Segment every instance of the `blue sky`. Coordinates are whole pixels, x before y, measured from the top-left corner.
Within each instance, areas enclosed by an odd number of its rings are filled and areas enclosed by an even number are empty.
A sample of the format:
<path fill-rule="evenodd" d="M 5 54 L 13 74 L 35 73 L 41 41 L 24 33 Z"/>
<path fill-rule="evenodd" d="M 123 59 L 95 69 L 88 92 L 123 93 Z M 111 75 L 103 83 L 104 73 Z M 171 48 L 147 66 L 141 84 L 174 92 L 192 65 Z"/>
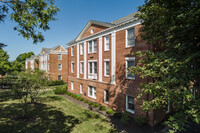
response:
<path fill-rule="evenodd" d="M 66 47 L 65 44 L 72 40 L 77 36 L 87 23 L 90 20 L 96 20 L 106 22 L 111 22 L 115 20 L 128 15 L 136 11 L 137 11 L 137 7 L 143 4 L 145 0 L 55 0 L 57 5 L 60 9 L 56 17 L 58 20 L 50 23 L 50 30 L 42 33 L 45 37 L 45 41 L 37 44 L 33 44 L 31 39 L 27 40 L 20 35 L 18 35 L 18 32 L 13 30 L 15 23 L 9 20 L 9 16 L 4 23 L 0 23 L 0 29 L 1 33 L 0 38 L 0 42 L 4 43 L 9 46 L 3 49 L 6 50 L 10 56 L 10 61 L 13 61 L 19 54 L 32 51 L 36 54 L 40 53 L 41 49 L 44 47 L 50 48 L 59 45 Z"/>

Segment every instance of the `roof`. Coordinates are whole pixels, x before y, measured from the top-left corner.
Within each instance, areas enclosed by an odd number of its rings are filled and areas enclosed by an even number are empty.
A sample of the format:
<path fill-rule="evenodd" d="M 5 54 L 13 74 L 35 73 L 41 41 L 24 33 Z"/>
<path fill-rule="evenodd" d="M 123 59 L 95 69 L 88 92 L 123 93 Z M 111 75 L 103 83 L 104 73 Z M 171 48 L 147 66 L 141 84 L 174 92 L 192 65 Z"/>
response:
<path fill-rule="evenodd" d="M 137 18 L 135 15 L 141 13 L 138 11 L 136 12 L 135 12 L 129 15 L 114 21 L 111 23 L 117 25 L 131 20 Z"/>
<path fill-rule="evenodd" d="M 51 50 L 53 48 L 43 48 L 44 51 L 47 52 Z"/>
<path fill-rule="evenodd" d="M 136 12 L 135 12 L 129 15 L 114 21 L 110 23 L 100 21 L 92 20 L 88 21 L 88 23 L 86 25 L 76 38 L 71 41 L 68 43 L 66 44 L 69 45 L 76 43 L 79 39 L 80 40 L 82 36 L 86 31 L 92 24 L 95 24 L 103 26 L 110 28 L 111 28 L 115 26 L 121 25 L 123 23 L 133 20 L 137 19 L 137 17 L 135 15 L 141 12 L 138 11 Z"/>

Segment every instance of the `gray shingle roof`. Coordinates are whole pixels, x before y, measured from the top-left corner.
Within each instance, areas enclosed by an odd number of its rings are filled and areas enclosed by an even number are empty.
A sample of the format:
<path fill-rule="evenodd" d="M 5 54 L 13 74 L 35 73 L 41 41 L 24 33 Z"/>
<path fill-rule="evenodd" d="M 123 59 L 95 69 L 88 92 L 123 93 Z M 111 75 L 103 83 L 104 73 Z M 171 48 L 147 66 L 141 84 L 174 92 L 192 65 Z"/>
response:
<path fill-rule="evenodd" d="M 135 12 L 129 15 L 122 18 L 116 20 L 111 23 L 117 25 L 131 20 L 137 18 L 135 15 L 141 12 L 138 11 L 136 12 Z"/>

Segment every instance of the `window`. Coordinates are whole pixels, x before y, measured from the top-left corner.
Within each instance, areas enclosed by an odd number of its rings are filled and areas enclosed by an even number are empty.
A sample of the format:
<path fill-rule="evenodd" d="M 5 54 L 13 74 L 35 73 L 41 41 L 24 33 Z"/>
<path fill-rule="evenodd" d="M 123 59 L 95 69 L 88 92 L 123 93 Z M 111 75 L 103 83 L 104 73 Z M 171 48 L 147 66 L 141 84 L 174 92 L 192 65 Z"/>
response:
<path fill-rule="evenodd" d="M 81 60 L 80 65 L 80 73 L 83 74 L 83 62 Z"/>
<path fill-rule="evenodd" d="M 109 102 L 109 91 L 108 90 L 104 90 L 104 102 L 107 103 Z"/>
<path fill-rule="evenodd" d="M 129 79 L 135 79 L 135 75 L 132 74 L 129 70 L 129 68 L 135 65 L 135 57 L 128 57 L 124 60 L 126 60 L 126 78 Z"/>
<path fill-rule="evenodd" d="M 62 64 L 58 64 L 58 70 L 62 70 Z"/>
<path fill-rule="evenodd" d="M 170 101 L 168 99 L 166 107 L 166 113 L 169 113 L 170 111 Z"/>
<path fill-rule="evenodd" d="M 74 62 L 71 62 L 71 73 L 74 73 Z"/>
<path fill-rule="evenodd" d="M 104 51 L 108 51 L 109 49 L 109 36 L 105 36 L 107 37 L 104 37 Z"/>
<path fill-rule="evenodd" d="M 88 86 L 88 96 L 92 98 L 96 99 L 96 87 L 90 86 Z"/>
<path fill-rule="evenodd" d="M 74 56 L 74 46 L 72 46 L 71 49 L 71 56 Z"/>
<path fill-rule="evenodd" d="M 104 60 L 104 76 L 109 76 L 109 60 Z"/>
<path fill-rule="evenodd" d="M 62 76 L 60 74 L 58 77 L 58 80 L 62 80 Z"/>
<path fill-rule="evenodd" d="M 48 61 L 50 59 L 50 55 L 48 55 Z"/>
<path fill-rule="evenodd" d="M 136 46 L 135 45 L 135 28 L 129 28 L 131 29 L 127 29 L 126 32 L 126 47 Z"/>
<path fill-rule="evenodd" d="M 97 40 L 91 40 L 93 41 L 89 41 L 88 44 L 88 53 L 93 53 L 97 52 Z"/>
<path fill-rule="evenodd" d="M 129 113 L 134 113 L 134 97 L 126 95 L 126 111 L 131 112 Z"/>
<path fill-rule="evenodd" d="M 80 55 L 83 55 L 83 43 L 81 43 L 80 46 Z"/>
<path fill-rule="evenodd" d="M 84 85 L 80 84 L 80 94 L 83 94 L 83 86 Z"/>
<path fill-rule="evenodd" d="M 71 84 L 71 90 L 74 90 L 74 85 L 72 81 Z"/>
<path fill-rule="evenodd" d="M 62 54 L 58 54 L 58 60 L 62 60 Z"/>
<path fill-rule="evenodd" d="M 91 79 L 97 79 L 97 61 L 87 61 L 89 62 L 88 65 L 88 78 Z"/>

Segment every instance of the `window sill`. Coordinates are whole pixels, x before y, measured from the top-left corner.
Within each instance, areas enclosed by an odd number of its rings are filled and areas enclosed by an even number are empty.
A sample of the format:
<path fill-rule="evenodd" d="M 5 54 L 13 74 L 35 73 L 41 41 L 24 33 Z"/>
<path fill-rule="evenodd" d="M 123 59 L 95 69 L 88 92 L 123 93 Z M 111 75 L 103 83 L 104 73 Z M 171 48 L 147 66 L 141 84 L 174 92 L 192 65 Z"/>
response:
<path fill-rule="evenodd" d="M 136 46 L 134 45 L 127 46 L 126 44 L 125 48 L 129 48 L 134 47 Z"/>
<path fill-rule="evenodd" d="M 104 50 L 104 52 L 109 52 L 109 48 L 108 50 Z"/>
<path fill-rule="evenodd" d="M 126 109 L 127 112 L 134 114 L 134 110 Z"/>
<path fill-rule="evenodd" d="M 109 78 L 111 76 L 107 75 L 104 75 L 104 77 Z"/>
<path fill-rule="evenodd" d="M 96 97 L 90 96 L 88 94 L 88 97 L 95 99 L 96 99 Z"/>
<path fill-rule="evenodd" d="M 126 79 L 133 80 L 135 80 L 135 76 L 134 78 L 126 77 Z"/>

